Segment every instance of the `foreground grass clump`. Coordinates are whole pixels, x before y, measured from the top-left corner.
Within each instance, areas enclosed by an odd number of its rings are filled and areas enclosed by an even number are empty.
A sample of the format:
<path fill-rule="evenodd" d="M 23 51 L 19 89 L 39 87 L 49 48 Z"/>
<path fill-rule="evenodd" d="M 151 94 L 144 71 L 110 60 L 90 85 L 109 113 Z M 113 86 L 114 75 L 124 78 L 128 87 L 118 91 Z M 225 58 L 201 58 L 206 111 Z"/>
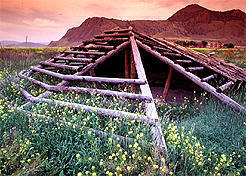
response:
<path fill-rule="evenodd" d="M 21 106 L 27 102 L 20 94 L 19 87 L 31 88 L 26 82 L 18 80 L 15 73 L 6 70 L 1 72 L 1 83 L 0 88 L 2 96 L 0 100 L 0 139 L 1 143 L 0 160 L 0 169 L 1 175 L 114 175 L 239 175 L 245 173 L 245 163 L 246 153 L 245 149 L 246 129 L 246 123 L 244 117 L 205 93 L 201 95 L 202 101 L 196 98 L 190 99 L 186 98 L 184 104 L 168 103 L 160 101 L 156 102 L 169 153 L 167 157 L 161 159 L 164 164 L 160 165 L 159 153 L 156 148 L 152 145 L 153 141 L 150 132 L 151 126 L 141 121 L 123 119 L 76 110 L 70 107 L 64 108 L 54 105 L 49 105 L 45 103 L 32 104 L 21 111 Z M 95 95 L 84 95 L 62 92 L 64 93 L 51 93 L 50 99 L 73 102 L 100 107 L 109 107 L 113 109 L 143 114 L 144 103 L 117 98 L 111 98 Z M 31 93 L 36 96 L 44 92 L 44 89 L 36 88 Z M 243 104 L 242 93 L 238 97 Z M 119 136 L 127 137 L 131 140 L 127 141 Z M 99 134 L 98 131 L 104 132 Z"/>
<path fill-rule="evenodd" d="M 10 70 L 16 71 L 18 72 L 23 69 L 27 69 L 29 66 L 39 64 L 40 61 L 46 60 L 53 56 L 57 55 L 60 52 L 68 49 L 68 47 L 43 47 L 37 48 L 19 47 L 1 47 L 0 50 L 0 70 L 4 70 L 2 69 L 7 68 Z"/>

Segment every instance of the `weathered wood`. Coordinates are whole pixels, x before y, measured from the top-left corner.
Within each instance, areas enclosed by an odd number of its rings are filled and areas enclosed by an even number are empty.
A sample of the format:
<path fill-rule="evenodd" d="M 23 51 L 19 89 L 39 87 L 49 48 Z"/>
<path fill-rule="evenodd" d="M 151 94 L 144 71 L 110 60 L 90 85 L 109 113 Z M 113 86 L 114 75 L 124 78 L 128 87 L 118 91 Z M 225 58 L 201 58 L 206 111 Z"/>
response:
<path fill-rule="evenodd" d="M 82 58 L 68 57 L 54 57 L 55 60 L 63 60 L 67 61 L 65 60 L 72 62 L 77 62 L 86 63 L 90 63 L 94 62 L 94 60 L 90 58 Z"/>
<path fill-rule="evenodd" d="M 186 48 L 179 45 L 176 45 L 166 40 L 154 39 L 144 34 L 134 31 L 134 33 L 136 33 L 142 37 L 154 42 L 156 42 L 156 45 L 161 45 L 170 49 L 178 53 L 183 55 L 183 57 L 185 57 L 199 63 L 217 73 L 235 82 L 238 81 L 242 81 L 246 82 L 246 70 L 239 67 L 229 63 L 224 62 L 222 59 L 218 59 L 213 57 L 206 56 L 206 55 Z"/>
<path fill-rule="evenodd" d="M 82 70 L 83 66 L 73 66 L 61 64 L 53 63 L 45 61 L 40 62 L 41 65 L 53 67 L 60 69 L 64 69 L 69 70 L 78 71 Z"/>
<path fill-rule="evenodd" d="M 192 60 L 174 60 L 174 63 L 179 64 L 189 64 L 193 62 Z"/>
<path fill-rule="evenodd" d="M 105 137 L 107 140 L 109 136 L 110 137 L 111 137 L 115 140 L 128 143 L 134 142 L 137 140 L 135 139 L 123 136 L 110 133 L 107 133 L 103 131 L 97 130 L 84 126 L 80 126 L 76 124 L 72 124 L 71 126 L 74 126 L 76 130 L 77 129 L 81 130 L 81 129 L 93 132 L 100 136 Z M 47 116 L 41 114 L 37 114 L 33 112 L 32 112 L 22 109 L 14 107 L 10 102 L 5 99 L 7 99 L 6 97 L 2 95 L 2 94 L 0 90 L 0 98 L 4 99 L 7 104 L 8 104 L 10 108 L 14 110 L 25 114 L 29 114 L 30 116 L 30 118 L 35 117 L 38 119 L 42 119 L 49 120 L 54 123 L 56 123 L 58 122 L 69 127 L 68 122 L 58 119 L 57 119 Z M 152 146 L 156 146 L 152 143 L 148 143 L 140 139 L 136 141 L 142 146 L 150 145 Z"/>
<path fill-rule="evenodd" d="M 131 79 L 115 78 L 97 77 L 85 76 L 67 75 L 65 75 L 58 73 L 53 72 L 45 70 L 46 69 L 41 69 L 34 66 L 33 67 L 32 65 L 31 70 L 35 71 L 48 75 L 64 80 L 70 81 L 74 81 L 91 82 L 101 82 L 117 84 L 122 84 L 126 83 L 131 84 L 145 84 L 145 82 L 144 80 L 136 79 Z"/>
<path fill-rule="evenodd" d="M 216 90 L 218 93 L 222 93 L 223 92 L 227 89 L 233 85 L 234 85 L 234 82 L 232 81 L 230 81 L 225 84 L 221 86 Z"/>
<path fill-rule="evenodd" d="M 84 110 L 84 111 L 96 113 L 102 115 L 108 115 L 113 117 L 122 118 L 127 118 L 131 120 L 140 120 L 148 123 L 152 125 L 155 125 L 155 121 L 151 120 L 153 119 L 148 119 L 147 117 L 143 115 L 139 115 L 132 113 L 116 110 L 107 109 L 95 107 L 73 103 L 50 99 L 42 98 L 38 98 L 33 96 L 23 89 L 21 87 L 20 90 L 23 96 L 29 101 L 37 103 L 46 103 L 51 105 L 54 104 L 58 106 L 65 107 L 69 107 L 78 110 Z"/>
<path fill-rule="evenodd" d="M 128 79 L 129 77 L 129 52 L 130 52 L 127 48 L 125 51 L 125 78 Z"/>
<path fill-rule="evenodd" d="M 105 30 L 104 33 L 106 34 L 119 33 L 124 33 L 132 31 L 132 30 L 128 28 L 129 29 L 125 29 L 113 30 Z"/>
<path fill-rule="evenodd" d="M 115 46 L 111 46 L 97 45 L 86 45 L 88 46 L 80 45 L 82 46 L 72 47 L 73 48 L 77 50 L 79 49 L 82 50 L 87 50 L 85 51 L 92 50 L 111 50 L 115 48 Z"/>
<path fill-rule="evenodd" d="M 156 126 L 151 128 L 151 132 L 153 136 L 153 138 L 157 143 L 158 147 L 165 151 L 166 156 L 167 154 L 167 147 L 165 141 L 160 124 L 156 108 L 154 102 L 150 102 L 152 103 L 146 103 L 146 116 L 155 121 L 156 121 Z M 148 84 L 147 79 L 143 65 L 141 59 L 140 53 L 138 49 L 136 41 L 134 38 L 134 36 L 131 36 L 130 38 L 132 49 L 133 54 L 136 67 L 138 78 L 142 79 L 146 81 L 146 84 L 142 85 L 140 85 L 140 87 L 142 94 L 150 97 L 153 98 L 150 88 Z"/>
<path fill-rule="evenodd" d="M 174 53 L 166 52 L 161 52 L 161 55 L 164 56 L 168 56 L 181 57 L 183 55 Z"/>
<path fill-rule="evenodd" d="M 202 82 L 208 82 L 210 80 L 214 79 L 218 77 L 218 74 L 215 74 L 211 75 L 207 77 L 201 79 Z"/>
<path fill-rule="evenodd" d="M 156 50 L 166 52 L 172 52 L 172 50 L 166 48 L 155 46 L 150 47 L 154 50 Z"/>
<path fill-rule="evenodd" d="M 93 69 L 103 62 L 115 55 L 117 54 L 128 46 L 130 42 L 128 41 L 126 42 L 125 42 L 116 47 L 116 49 L 112 50 L 111 51 L 107 53 L 107 55 L 102 56 L 95 61 L 95 63 L 91 63 L 86 66 L 82 71 L 76 73 L 75 76 L 79 76 L 83 75 L 87 73 L 92 69 Z M 37 97 L 41 98 L 45 98 L 49 96 L 51 92 L 47 91 Z M 67 81 L 65 80 L 63 81 L 56 86 L 68 86 L 70 83 L 70 81 Z M 31 104 L 29 103 L 27 103 L 21 106 L 24 107 L 22 108 L 27 107 Z M 32 71 L 29 71 L 28 74 L 32 73 Z M 60 55 L 63 56 L 65 55 Z"/>
<path fill-rule="evenodd" d="M 204 70 L 204 67 L 188 67 L 184 69 L 188 72 L 192 72 Z"/>
<path fill-rule="evenodd" d="M 215 96 L 223 102 L 228 105 L 240 112 L 246 114 L 246 109 L 236 102 L 224 94 L 222 93 L 218 93 L 214 87 L 205 82 L 202 82 L 200 78 L 195 75 L 191 73 L 186 71 L 183 67 L 177 64 L 176 64 L 171 60 L 166 57 L 162 56 L 161 55 L 161 54 L 153 50 L 151 50 L 151 48 L 145 45 L 138 41 L 137 40 L 138 45 L 143 49 L 157 58 L 163 62 L 174 68 L 174 69 L 182 74 L 199 86 L 205 90 L 209 92 Z"/>
<path fill-rule="evenodd" d="M 94 36 L 94 38 L 99 39 L 109 37 L 117 38 L 118 37 L 129 37 L 133 35 L 133 34 L 129 32 L 130 33 L 120 33 L 116 34 L 118 33 L 114 34 L 110 34 L 98 35 Z"/>
<path fill-rule="evenodd" d="M 173 72 L 173 68 L 171 66 L 169 69 L 168 77 L 166 81 L 165 86 L 163 93 L 163 98 L 166 102 L 167 94 L 168 96 L 168 91 L 169 89 L 172 76 Z"/>
<path fill-rule="evenodd" d="M 121 92 L 108 90 L 95 89 L 91 88 L 73 87 L 63 86 L 53 86 L 49 85 L 37 80 L 26 76 L 21 73 L 23 72 L 21 72 L 17 75 L 21 78 L 29 81 L 49 91 L 62 92 L 62 91 L 67 92 L 73 92 L 91 94 L 97 94 L 106 96 L 110 96 L 121 97 L 131 99 L 135 99 L 143 101 L 147 101 L 151 102 L 153 100 L 151 97 L 138 94 L 134 94 L 125 92 Z"/>
<path fill-rule="evenodd" d="M 84 55 L 97 55 L 102 56 L 100 55 L 105 55 L 105 52 L 101 52 L 91 51 L 73 51 L 69 50 L 71 51 L 64 51 L 65 54 L 74 54 L 79 55 L 77 54 Z"/>
<path fill-rule="evenodd" d="M 124 42 L 128 40 L 128 38 L 108 38 L 104 39 L 92 39 L 83 41 L 84 44 L 90 43 L 105 42 L 110 42 L 108 43 L 115 42 Z"/>
<path fill-rule="evenodd" d="M 96 77 L 94 76 L 96 76 L 94 70 L 90 70 L 89 72 L 90 76 Z"/>
<path fill-rule="evenodd" d="M 132 51 L 130 51 L 130 58 L 131 66 L 130 64 L 131 69 L 130 67 L 131 71 L 130 76 L 131 79 L 135 79 L 136 75 L 136 70 L 135 66 L 134 59 Z M 136 89 L 134 84 L 131 84 L 131 92 L 133 92 L 134 93 Z"/>

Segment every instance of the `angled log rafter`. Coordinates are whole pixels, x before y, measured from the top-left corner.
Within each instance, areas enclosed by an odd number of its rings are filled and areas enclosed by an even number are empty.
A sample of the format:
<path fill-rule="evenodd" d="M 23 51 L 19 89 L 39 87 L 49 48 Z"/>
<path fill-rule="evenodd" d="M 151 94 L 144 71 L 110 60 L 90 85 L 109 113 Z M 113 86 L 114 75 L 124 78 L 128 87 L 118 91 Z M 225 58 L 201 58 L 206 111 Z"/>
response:
<path fill-rule="evenodd" d="M 90 112 L 93 112 L 119 118 L 127 118 L 142 121 L 151 124 L 151 134 L 161 152 L 161 158 L 163 155 L 163 150 L 167 156 L 167 147 L 165 142 L 156 108 L 150 88 L 147 79 L 143 65 L 138 47 L 140 47 L 144 50 L 163 62 L 170 66 L 168 77 L 164 88 L 163 97 L 166 98 L 170 84 L 173 70 L 178 71 L 203 89 L 209 92 L 228 105 L 245 114 L 246 114 L 246 109 L 230 98 L 222 93 L 227 89 L 234 85 L 238 81 L 246 81 L 246 74 L 241 72 L 241 68 L 236 68 L 231 78 L 228 73 L 223 73 L 224 69 L 229 72 L 232 67 L 226 67 L 218 70 L 219 64 L 209 64 L 204 56 L 188 52 L 180 47 L 173 45 L 166 41 L 162 41 L 150 37 L 144 34 L 135 31 L 130 27 L 127 29 L 117 29 L 104 31 L 104 34 L 98 35 L 93 39 L 83 41 L 82 45 L 74 47 L 58 56 L 52 58 L 46 61 L 41 62 L 38 66 L 33 67 L 27 72 L 20 72 L 19 77 L 29 81 L 47 90 L 46 92 L 35 98 L 25 90 L 20 88 L 23 95 L 29 102 L 22 106 L 22 108 L 28 107 L 32 102 L 37 103 L 41 102 L 49 104 L 55 104 L 62 107 L 69 107 Z M 57 92 L 68 91 L 90 94 L 98 94 L 106 96 L 124 97 L 130 99 L 145 101 L 146 115 L 142 115 L 121 111 L 94 107 L 73 103 L 55 100 L 46 99 L 50 94 L 51 91 Z M 94 69 L 99 65 L 125 49 L 125 78 L 115 78 L 95 77 Z M 107 90 L 68 86 L 73 81 L 98 82 L 102 82 L 122 84 L 132 84 L 132 93 L 137 83 L 140 86 L 141 94 L 122 92 Z M 58 78 L 64 80 L 56 85 L 49 85 L 30 77 L 34 72 L 38 72 Z M 216 79 L 219 74 L 229 79 L 228 82 L 216 89 L 208 83 L 211 79 Z M 72 70 L 78 72 L 73 75 L 65 75 L 48 70 L 49 68 Z M 209 70 L 211 75 L 200 79 L 195 73 Z M 103 132 L 88 128 L 88 129 L 104 136 L 108 135 Z M 130 139 L 116 135 L 116 137 L 129 141 Z M 241 78 L 238 80 L 236 71 Z M 83 76 L 88 73 L 92 76 Z M 219 63 L 223 66 L 224 62 Z M 198 61 L 201 56 L 201 62 Z"/>
<path fill-rule="evenodd" d="M 127 47 L 130 43 L 129 41 L 126 41 L 115 48 L 115 49 L 108 52 L 107 55 L 104 55 L 99 58 L 94 62 L 96 63 L 91 63 L 87 65 L 87 66 L 82 69 L 82 71 L 75 73 L 74 76 L 81 76 L 87 73 L 91 70 L 97 67 L 97 66 L 105 61 L 118 53 Z M 47 91 L 37 97 L 41 98 L 45 98 L 49 96 L 50 95 L 50 91 Z M 67 86 L 71 83 L 69 81 L 63 80 L 62 82 L 57 85 L 58 86 Z M 25 108 L 23 107 L 27 107 L 31 104 L 28 102 L 21 107 Z M 28 75 L 30 75 L 34 72 L 29 70 Z M 43 68 L 43 66 L 41 65 L 36 66 L 39 68 Z M 62 57 L 65 55 L 63 54 L 59 56 Z"/>
<path fill-rule="evenodd" d="M 157 52 L 153 50 L 148 46 L 144 44 L 143 44 L 139 41 L 137 41 L 137 44 L 143 49 L 157 58 L 163 62 L 174 68 L 174 69 L 182 74 L 188 78 L 196 84 L 205 90 L 209 92 L 226 104 L 232 107 L 238 111 L 243 113 L 246 114 L 246 109 L 235 101 L 233 100 L 229 97 L 222 93 L 218 93 L 216 89 L 217 88 L 215 88 L 206 82 L 203 82 L 202 79 L 195 75 L 191 73 L 186 71 L 183 67 L 177 64 L 176 64 L 171 60 Z"/>
<path fill-rule="evenodd" d="M 166 144 L 162 131 L 159 120 L 156 108 L 154 102 L 150 102 L 152 103 L 146 103 L 146 116 L 155 121 L 156 121 L 156 126 L 153 126 L 151 130 L 153 137 L 154 140 L 156 140 L 157 144 L 165 153 L 167 156 L 167 148 Z M 146 84 L 142 85 L 140 85 L 140 88 L 143 95 L 150 96 L 152 99 L 153 97 L 150 88 L 148 84 L 147 79 L 143 65 L 141 59 L 140 53 L 135 39 L 134 36 L 131 36 L 130 38 L 133 56 L 134 58 L 136 69 L 138 77 L 139 78 L 146 81 Z"/>

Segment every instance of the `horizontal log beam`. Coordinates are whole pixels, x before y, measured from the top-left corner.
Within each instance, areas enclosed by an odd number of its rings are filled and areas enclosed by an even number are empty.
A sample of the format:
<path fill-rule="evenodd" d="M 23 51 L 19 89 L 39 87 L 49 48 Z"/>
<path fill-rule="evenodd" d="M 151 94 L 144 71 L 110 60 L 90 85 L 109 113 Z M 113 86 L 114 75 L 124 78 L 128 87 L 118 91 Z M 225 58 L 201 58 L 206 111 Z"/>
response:
<path fill-rule="evenodd" d="M 82 70 L 83 66 L 73 66 L 61 64 L 53 63 L 45 61 L 40 62 L 41 65 L 53 67 L 60 69 L 64 69 L 69 70 L 78 71 Z"/>
<path fill-rule="evenodd" d="M 84 67 L 82 71 L 76 73 L 75 76 L 79 76 L 83 75 L 87 73 L 91 70 L 98 66 L 100 64 L 113 56 L 117 54 L 128 46 L 130 42 L 128 41 L 126 42 L 125 42 L 116 47 L 115 49 L 108 52 L 107 55 L 102 56 L 95 61 L 95 63 L 91 63 Z M 65 80 L 58 84 L 58 86 L 67 86 L 71 83 L 69 81 L 65 81 Z M 51 92 L 47 91 L 45 92 L 38 97 L 43 98 L 44 98 L 49 96 Z M 28 102 L 21 107 L 25 108 L 23 107 L 29 107 L 30 103 Z M 31 75 L 33 71 L 32 70 L 28 72 L 28 75 Z M 59 56 L 64 56 L 64 54 L 63 54 Z M 40 64 L 39 67 L 41 66 L 42 67 Z"/>
<path fill-rule="evenodd" d="M 56 57 L 53 59 L 58 60 L 63 60 L 73 62 L 89 63 L 95 62 L 94 61 L 94 60 L 90 58 L 82 58 L 68 57 Z"/>
<path fill-rule="evenodd" d="M 95 129 L 84 126 L 81 126 L 76 124 L 72 124 L 71 126 L 76 126 L 75 127 L 75 129 L 77 129 L 81 130 L 81 129 L 93 132 L 100 136 L 105 137 L 107 140 L 109 136 L 110 137 L 111 137 L 115 140 L 120 140 L 118 141 L 129 143 L 134 142 L 137 140 L 132 138 L 131 138 L 119 135 L 109 133 L 103 132 L 105 131 L 95 130 Z M 69 126 L 68 123 L 68 122 L 58 119 L 57 119 L 47 116 L 39 114 L 37 114 L 33 112 L 18 108 L 14 107 L 8 100 L 7 102 L 7 98 L 0 93 L 0 98 L 4 99 L 7 104 L 8 104 L 10 108 L 14 110 L 25 114 L 29 114 L 31 118 L 34 117 L 35 117 L 38 119 L 43 118 L 41 119 L 49 120 L 54 123 L 56 123 L 58 122 L 66 126 Z M 142 140 L 138 140 L 137 141 L 141 146 L 152 145 L 150 146 L 155 146 L 154 143 L 148 143 Z"/>
<path fill-rule="evenodd" d="M 124 33 L 132 31 L 131 29 L 121 29 L 117 30 L 105 30 L 104 33 L 107 34 L 120 33 Z"/>
<path fill-rule="evenodd" d="M 191 73 L 186 71 L 183 67 L 177 64 L 176 64 L 171 60 L 166 57 L 162 56 L 161 55 L 161 54 L 153 50 L 151 50 L 151 48 L 145 45 L 138 41 L 137 40 L 138 45 L 143 49 L 157 58 L 161 61 L 165 63 L 174 68 L 174 69 L 182 74 L 199 86 L 212 94 L 220 100 L 226 104 L 230 106 L 240 112 L 244 114 L 246 114 L 246 109 L 242 106 L 224 94 L 222 93 L 218 93 L 214 87 L 205 82 L 202 82 L 200 78 L 195 75 Z"/>
<path fill-rule="evenodd" d="M 188 72 L 192 72 L 204 70 L 204 67 L 189 67 L 184 69 Z"/>
<path fill-rule="evenodd" d="M 172 50 L 166 48 L 155 46 L 150 47 L 154 50 L 156 50 L 166 52 L 172 52 Z"/>
<path fill-rule="evenodd" d="M 29 101 L 36 103 L 46 103 L 51 105 L 54 104 L 58 106 L 65 107 L 69 107 L 78 110 L 82 110 L 102 115 L 108 115 L 113 117 L 122 118 L 127 118 L 131 120 L 140 120 L 144 122 L 146 122 L 152 125 L 155 125 L 155 121 L 152 120 L 143 115 L 139 115 L 132 113 L 116 110 L 107 109 L 95 107 L 84 105 L 79 104 L 75 103 L 71 103 L 57 100 L 42 98 L 38 98 L 33 96 L 26 91 L 24 89 L 20 88 L 21 94 Z"/>
<path fill-rule="evenodd" d="M 83 46 L 71 47 L 78 50 L 78 49 L 87 50 L 85 51 L 92 50 L 111 50 L 115 48 L 115 46 L 111 46 L 97 45 L 86 45 L 88 46 L 81 45 Z"/>
<path fill-rule="evenodd" d="M 216 90 L 218 93 L 222 93 L 223 92 L 227 89 L 233 85 L 234 85 L 234 82 L 232 81 L 230 81 L 225 84 L 221 86 Z"/>
<path fill-rule="evenodd" d="M 34 66 L 33 67 L 32 65 L 31 70 L 38 72 L 55 77 L 63 80 L 70 81 L 74 81 L 91 82 L 97 82 L 101 83 L 102 82 L 106 83 L 121 84 L 127 83 L 128 84 L 141 84 L 139 85 L 145 84 L 145 81 L 143 80 L 137 79 L 133 79 L 115 78 L 97 77 L 85 76 L 67 75 L 65 75 L 58 73 L 53 72 L 45 70 L 46 69 L 41 69 Z"/>
<path fill-rule="evenodd" d="M 105 55 L 105 52 L 99 52 L 85 51 L 64 51 L 65 54 L 76 54 L 91 55 L 99 55 L 102 56 L 100 55 Z"/>
<path fill-rule="evenodd" d="M 181 57 L 183 55 L 174 53 L 166 52 L 161 52 L 161 55 L 164 56 L 168 56 Z"/>
<path fill-rule="evenodd" d="M 174 63 L 179 64 L 189 64 L 193 62 L 192 60 L 174 60 Z"/>
<path fill-rule="evenodd" d="M 124 42 L 130 39 L 126 38 L 107 38 L 109 39 L 105 38 L 107 39 L 92 39 L 83 41 L 84 44 L 90 43 L 105 42 L 110 42 L 108 43 L 115 42 Z"/>
<path fill-rule="evenodd" d="M 214 79 L 218 77 L 218 74 L 215 74 L 211 75 L 207 77 L 201 79 L 202 82 L 208 82 L 210 80 Z"/>
<path fill-rule="evenodd" d="M 129 37 L 133 35 L 130 31 L 129 33 L 121 33 L 117 34 L 116 32 L 116 34 L 112 34 L 98 35 L 94 36 L 94 38 L 99 39 L 107 37 L 115 37 L 113 38 L 122 37 Z"/>
<path fill-rule="evenodd" d="M 121 97 L 125 98 L 138 100 L 151 102 L 153 100 L 151 97 L 138 94 L 134 94 L 125 92 L 121 92 L 115 91 L 98 89 L 88 88 L 77 87 L 59 86 L 53 86 L 49 85 L 37 80 L 26 76 L 21 73 L 19 73 L 18 76 L 23 79 L 27 80 L 49 91 L 62 92 L 62 91 L 67 92 L 73 92 L 91 94 L 97 94 L 106 96 L 110 96 Z"/>

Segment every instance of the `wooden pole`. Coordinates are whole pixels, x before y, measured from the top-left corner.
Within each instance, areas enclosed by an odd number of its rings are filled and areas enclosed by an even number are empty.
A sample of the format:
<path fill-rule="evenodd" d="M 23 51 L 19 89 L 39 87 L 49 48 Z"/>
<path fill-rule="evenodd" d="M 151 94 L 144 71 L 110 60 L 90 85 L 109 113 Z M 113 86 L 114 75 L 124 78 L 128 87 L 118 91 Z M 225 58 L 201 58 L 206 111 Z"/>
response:
<path fill-rule="evenodd" d="M 222 93 L 218 93 L 214 87 L 209 84 L 205 82 L 202 82 L 200 78 L 195 75 L 191 73 L 186 71 L 183 67 L 179 65 L 174 63 L 174 62 L 166 57 L 162 56 L 161 55 L 161 54 L 153 50 L 151 50 L 151 48 L 145 45 L 138 41 L 137 40 L 138 45 L 146 51 L 154 56 L 158 59 L 172 67 L 177 71 L 184 75 L 185 76 L 199 86 L 205 90 L 209 92 L 215 96 L 223 102 L 228 105 L 232 107 L 238 111 L 243 113 L 246 114 L 246 109 L 242 106 L 224 94 Z"/>
<path fill-rule="evenodd" d="M 77 87 L 59 86 L 55 86 L 49 85 L 37 80 L 26 76 L 21 72 L 17 75 L 21 78 L 29 81 L 33 83 L 31 84 L 35 84 L 49 91 L 62 92 L 60 91 L 69 92 L 73 92 L 91 94 L 97 94 L 107 96 L 112 96 L 131 99 L 136 99 L 138 100 L 151 102 L 153 100 L 151 97 L 142 95 L 140 94 L 134 94 L 125 92 L 121 92 L 108 90 L 97 89 L 89 88 Z"/>
<path fill-rule="evenodd" d="M 131 143 L 136 141 L 136 139 L 131 138 L 119 135 L 109 133 L 103 132 L 105 131 L 95 130 L 95 129 L 84 126 L 83 127 L 76 124 L 71 125 L 73 126 L 74 125 L 76 129 L 82 130 L 81 129 L 81 128 L 86 130 L 89 131 L 96 133 L 98 135 L 103 137 L 107 139 L 110 137 L 111 137 L 115 140 L 119 140 L 122 142 Z M 9 101 L 5 100 L 5 101 L 9 106 L 12 109 L 22 113 L 28 114 L 32 117 L 36 117 L 38 119 L 43 118 L 41 119 L 49 120 L 54 123 L 56 123 L 58 122 L 66 126 L 68 126 L 68 123 L 62 120 L 57 119 L 47 116 L 39 114 L 34 113 L 29 111 L 14 107 Z M 142 140 L 137 140 L 137 141 L 141 146 L 152 145 L 150 146 L 155 146 L 154 143 L 148 143 Z M 0 94 L 0 98 L 4 99 L 8 99 L 6 97 L 1 94 L 1 91 Z"/>
<path fill-rule="evenodd" d="M 57 73 L 43 69 L 41 69 L 33 66 L 32 65 L 31 70 L 46 74 L 63 80 L 72 81 L 92 82 L 101 82 L 117 84 L 122 84 L 126 83 L 131 84 L 145 84 L 145 81 L 140 79 L 133 79 L 115 78 L 100 77 L 84 76 L 70 75 L 66 75 L 58 73 Z"/>
<path fill-rule="evenodd" d="M 163 93 L 163 98 L 166 102 L 166 100 L 168 93 L 170 85 L 171 79 L 172 79 L 173 69 L 174 68 L 170 67 L 167 80 L 166 79 L 165 87 Z"/>
<path fill-rule="evenodd" d="M 125 51 L 125 78 L 128 79 L 129 77 L 129 51 L 127 48 Z"/>
<path fill-rule="evenodd" d="M 90 71 L 90 70 L 95 68 L 100 64 L 107 60 L 121 51 L 127 47 L 130 43 L 128 40 L 127 42 L 125 42 L 116 47 L 115 49 L 110 51 L 105 55 L 102 56 L 95 61 L 95 63 L 91 63 L 86 66 L 83 70 L 73 75 L 77 76 L 80 76 L 85 74 Z M 56 86 L 67 86 L 71 83 L 70 82 L 65 80 L 63 81 Z M 51 92 L 47 91 L 45 92 L 38 97 L 43 98 L 44 98 L 49 96 Z M 28 102 L 21 107 L 25 108 L 23 107 L 27 107 L 31 104 Z M 30 75 L 34 72 L 29 70 L 28 75 Z M 42 65 L 38 65 L 39 68 L 43 68 L 43 66 Z M 59 56 L 61 57 L 65 56 L 63 52 L 63 54 Z"/>
<path fill-rule="evenodd" d="M 166 144 L 162 131 L 158 116 L 155 104 L 154 105 L 154 102 L 149 103 L 146 103 L 146 116 L 155 121 L 156 121 L 156 126 L 151 128 L 152 137 L 156 142 L 160 149 L 164 150 L 164 151 L 167 156 L 167 148 Z M 140 90 L 141 88 L 142 95 L 151 96 L 149 97 L 153 98 L 147 79 L 143 65 L 141 59 L 140 53 L 138 49 L 136 41 L 133 35 L 130 38 L 132 49 L 132 51 L 136 67 L 136 69 L 138 77 L 146 81 L 146 84 L 142 85 L 140 85 Z M 162 150 L 161 153 L 163 152 Z"/>
<path fill-rule="evenodd" d="M 131 67 L 131 73 L 130 77 L 131 79 L 135 79 L 136 75 L 136 70 L 134 60 L 133 53 L 131 49 L 130 53 L 130 57 Z M 134 93 L 135 91 L 135 85 L 133 84 L 131 84 L 131 92 Z"/>
<path fill-rule="evenodd" d="M 95 113 L 102 115 L 108 115 L 113 117 L 122 118 L 127 118 L 131 120 L 140 120 L 148 123 L 152 125 L 155 125 L 156 122 L 152 119 L 148 119 L 147 117 L 143 115 L 139 115 L 134 113 L 132 113 L 116 110 L 107 109 L 95 107 L 73 103 L 56 100 L 54 100 L 43 98 L 38 98 L 33 96 L 26 91 L 24 89 L 20 88 L 21 94 L 29 101 L 37 103 L 46 103 L 51 105 L 54 104 L 58 106 L 65 107 L 69 107 L 78 110 L 82 110 Z"/>

